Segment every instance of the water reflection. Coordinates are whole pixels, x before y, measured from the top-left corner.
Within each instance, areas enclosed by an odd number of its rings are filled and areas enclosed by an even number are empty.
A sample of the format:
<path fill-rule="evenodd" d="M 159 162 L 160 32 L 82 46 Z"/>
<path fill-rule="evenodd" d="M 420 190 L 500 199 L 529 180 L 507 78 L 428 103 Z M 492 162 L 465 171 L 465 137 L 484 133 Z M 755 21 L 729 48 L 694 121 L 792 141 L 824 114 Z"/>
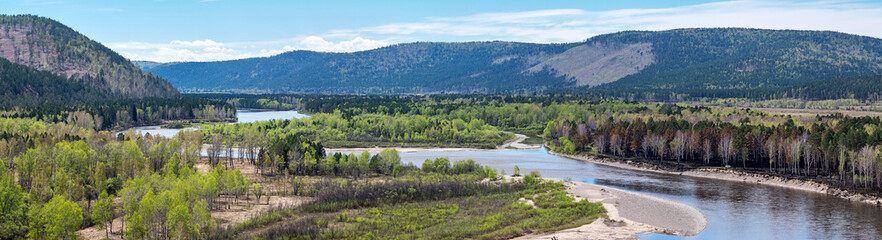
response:
<path fill-rule="evenodd" d="M 420 165 L 427 158 L 448 157 L 452 160 L 472 159 L 481 164 L 512 173 L 513 165 L 518 165 L 523 174 L 535 170 L 540 172 L 546 177 L 593 183 L 638 192 L 679 202 L 695 207 L 701 211 L 708 220 L 708 227 L 698 235 L 685 239 L 882 239 L 882 209 L 868 204 L 856 203 L 826 195 L 790 189 L 747 183 L 697 178 L 622 169 L 573 160 L 549 154 L 543 149 L 531 150 L 418 152 L 402 153 L 402 161 Z M 657 234 L 639 234 L 642 239 L 680 239 L 684 238 Z"/>

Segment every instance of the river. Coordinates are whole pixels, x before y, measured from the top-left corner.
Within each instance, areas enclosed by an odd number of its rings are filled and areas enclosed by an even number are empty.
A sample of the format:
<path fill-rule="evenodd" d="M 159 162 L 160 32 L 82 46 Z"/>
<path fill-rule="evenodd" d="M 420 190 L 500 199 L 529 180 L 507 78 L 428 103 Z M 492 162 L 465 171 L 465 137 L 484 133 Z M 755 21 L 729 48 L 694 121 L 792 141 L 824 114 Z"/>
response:
<path fill-rule="evenodd" d="M 430 151 L 401 153 L 402 161 L 420 166 L 426 158 L 447 157 L 451 160 L 472 159 L 483 165 L 513 173 L 513 166 L 518 165 L 523 175 L 531 171 L 538 171 L 545 177 L 578 181 L 613 187 L 663 198 L 683 203 L 699 209 L 708 219 L 707 228 L 698 235 L 691 237 L 677 237 L 659 234 L 640 235 L 642 239 L 882 239 L 882 208 L 863 203 L 857 203 L 827 195 L 764 185 L 681 176 L 616 168 L 562 157 L 550 154 L 544 149 L 525 150 L 477 151 Z"/>
<path fill-rule="evenodd" d="M 249 123 L 257 121 L 262 121 L 278 119 L 297 119 L 309 116 L 295 111 L 261 111 L 241 110 L 237 110 L 237 123 Z M 159 135 L 171 138 L 183 129 L 176 129 L 162 128 L 158 125 L 154 126 L 149 126 L 137 127 L 133 129 L 143 134 Z M 192 127 L 187 129 L 193 129 Z"/>
<path fill-rule="evenodd" d="M 882 208 L 868 204 L 852 202 L 829 195 L 764 185 L 672 175 L 616 168 L 562 157 L 550 154 L 544 149 L 529 150 L 467 151 L 422 151 L 401 153 L 402 161 L 420 166 L 425 159 L 449 156 L 450 160 L 472 159 L 483 165 L 513 173 L 513 166 L 518 165 L 523 175 L 531 171 L 538 171 L 545 177 L 578 181 L 613 187 L 672 200 L 695 207 L 705 215 L 708 221 L 707 228 L 698 235 L 684 238 L 659 234 L 639 235 L 643 239 L 882 239 Z M 250 122 L 262 120 L 300 118 L 308 116 L 292 111 L 257 112 L 239 110 L 239 122 Z M 168 129 L 141 130 L 164 135 L 173 134 L 180 130 Z"/>

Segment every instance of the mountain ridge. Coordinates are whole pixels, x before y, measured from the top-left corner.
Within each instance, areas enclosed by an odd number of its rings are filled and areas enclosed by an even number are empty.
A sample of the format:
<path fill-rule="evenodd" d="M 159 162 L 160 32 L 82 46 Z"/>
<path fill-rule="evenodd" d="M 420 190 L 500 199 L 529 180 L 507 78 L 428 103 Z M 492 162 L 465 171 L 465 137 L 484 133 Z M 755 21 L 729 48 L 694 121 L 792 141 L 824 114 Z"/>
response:
<path fill-rule="evenodd" d="M 79 82 L 99 90 L 114 98 L 140 98 L 151 97 L 174 98 L 180 97 L 180 93 L 167 82 L 161 78 L 139 68 L 126 59 L 105 46 L 54 20 L 48 18 L 31 15 L 0 15 L 0 57 L 15 63 L 50 72 L 72 81 Z"/>
<path fill-rule="evenodd" d="M 750 95 L 752 90 L 785 88 L 825 79 L 877 75 L 882 74 L 882 39 L 830 31 L 778 30 L 743 28 L 684 28 L 662 31 L 626 31 L 600 35 L 575 43 L 544 44 L 495 41 L 450 43 L 427 42 L 405 43 L 354 53 L 328 53 L 305 51 L 295 51 L 269 57 L 213 62 L 186 62 L 154 65 L 148 70 L 169 80 L 173 85 L 186 92 L 281 93 L 338 93 L 384 94 L 463 93 L 527 93 L 558 89 L 581 89 L 602 95 L 628 98 L 649 99 L 672 95 L 704 96 L 721 94 Z"/>

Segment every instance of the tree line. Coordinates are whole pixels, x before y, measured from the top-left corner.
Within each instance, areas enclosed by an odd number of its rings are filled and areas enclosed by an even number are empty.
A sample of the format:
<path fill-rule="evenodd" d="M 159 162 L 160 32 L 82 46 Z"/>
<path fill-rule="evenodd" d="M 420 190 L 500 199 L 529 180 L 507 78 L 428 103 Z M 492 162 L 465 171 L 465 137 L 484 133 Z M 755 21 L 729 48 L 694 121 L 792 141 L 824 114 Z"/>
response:
<path fill-rule="evenodd" d="M 5 108 L 12 111 L 5 114 L 7 118 L 33 118 L 43 122 L 60 123 L 66 123 L 86 128 L 97 130 L 123 129 L 135 126 L 151 125 L 160 124 L 164 121 L 233 121 L 236 117 L 236 110 L 234 106 L 224 102 L 193 98 L 171 99 L 147 98 L 147 99 L 94 102 L 78 105 L 74 104 L 66 105 L 47 104 L 30 107 Z"/>
<path fill-rule="evenodd" d="M 787 116 L 772 116 L 749 110 L 738 110 L 723 116 L 684 112 L 677 114 L 661 114 L 663 107 L 653 108 L 647 112 L 636 114 L 590 114 L 576 119 L 561 119 L 549 121 L 543 133 L 553 151 L 568 154 L 591 154 L 633 158 L 654 159 L 692 166 L 732 166 L 754 171 L 822 179 L 832 179 L 834 186 L 864 189 L 875 191 L 882 189 L 882 130 L 882 120 L 878 117 L 846 117 L 841 115 L 821 116 L 799 119 Z"/>
<path fill-rule="evenodd" d="M 439 117 L 419 115 L 400 115 L 364 114 L 348 117 L 338 112 L 329 114 L 321 113 L 315 114 L 308 118 L 288 120 L 280 120 L 230 125 L 218 125 L 208 126 L 202 129 L 204 133 L 214 139 L 213 134 L 220 134 L 216 142 L 221 143 L 225 141 L 242 146 L 246 146 L 266 136 L 300 135 L 322 142 L 325 146 L 342 147 L 405 146 L 459 146 L 483 148 L 493 148 L 512 138 L 511 134 L 505 133 L 479 119 L 472 119 L 468 121 L 458 118 L 447 119 Z"/>

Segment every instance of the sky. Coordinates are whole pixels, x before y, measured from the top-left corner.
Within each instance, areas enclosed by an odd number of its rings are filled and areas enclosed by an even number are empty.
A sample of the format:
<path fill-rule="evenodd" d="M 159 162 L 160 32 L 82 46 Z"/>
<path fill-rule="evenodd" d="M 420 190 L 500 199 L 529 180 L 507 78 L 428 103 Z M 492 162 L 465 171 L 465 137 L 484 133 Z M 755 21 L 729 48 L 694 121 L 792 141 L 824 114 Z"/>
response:
<path fill-rule="evenodd" d="M 308 50 L 330 52 L 350 52 L 367 50 L 399 43 L 422 41 L 449 42 L 498 40 L 543 43 L 578 42 L 597 35 L 628 30 L 662 30 L 697 27 L 742 27 L 776 29 L 827 30 L 882 38 L 882 1 L 858 0 L 745 0 L 723 1 L 693 0 L 636 0 L 632 1 L 560 0 L 522 1 L 518 0 L 368 1 L 223 0 L 0 0 L 0 15 L 29 14 L 52 18 L 107 46 L 130 59 L 162 62 L 185 61 L 215 61 L 270 56 L 293 50 Z"/>

